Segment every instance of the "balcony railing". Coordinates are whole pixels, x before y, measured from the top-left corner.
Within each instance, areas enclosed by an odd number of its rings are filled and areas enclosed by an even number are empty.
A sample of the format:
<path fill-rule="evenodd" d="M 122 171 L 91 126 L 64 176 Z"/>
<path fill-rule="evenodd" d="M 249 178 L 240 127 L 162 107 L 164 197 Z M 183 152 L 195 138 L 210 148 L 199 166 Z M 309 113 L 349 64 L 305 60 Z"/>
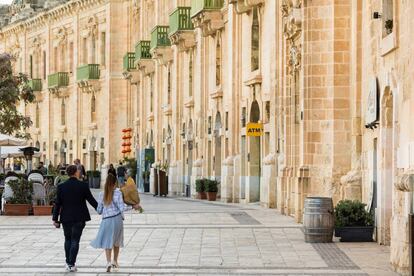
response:
<path fill-rule="evenodd" d="M 136 67 L 134 63 L 135 59 L 135 53 L 133 52 L 129 52 L 125 54 L 123 58 L 123 70 L 126 71 L 130 71 L 136 69 Z"/>
<path fill-rule="evenodd" d="M 135 47 L 135 62 L 137 62 L 143 59 L 151 59 L 150 48 L 151 41 L 141 41 L 137 43 Z"/>
<path fill-rule="evenodd" d="M 152 30 L 151 37 L 151 43 L 150 48 L 153 49 L 159 47 L 170 46 L 171 44 L 168 34 L 169 32 L 169 26 L 157 26 Z"/>
<path fill-rule="evenodd" d="M 29 87 L 34 91 L 42 91 L 42 80 L 40 79 L 30 79 L 28 83 Z"/>
<path fill-rule="evenodd" d="M 64 87 L 68 86 L 69 82 L 69 77 L 67 72 L 59 72 L 52 74 L 48 75 L 48 87 L 51 88 L 55 88 Z"/>
<path fill-rule="evenodd" d="M 76 77 L 77 81 L 88 80 L 96 80 L 100 78 L 100 75 L 99 64 L 87 64 L 78 67 Z"/>
<path fill-rule="evenodd" d="M 193 30 L 194 28 L 191 19 L 191 7 L 179 7 L 173 11 L 170 15 L 169 20 L 170 30 L 169 34 L 171 35 L 178 32 L 178 31 Z"/>
<path fill-rule="evenodd" d="M 224 3 L 224 0 L 192 0 L 191 5 L 191 17 L 193 17 L 200 13 L 200 12 L 208 10 L 219 10 L 223 7 Z"/>

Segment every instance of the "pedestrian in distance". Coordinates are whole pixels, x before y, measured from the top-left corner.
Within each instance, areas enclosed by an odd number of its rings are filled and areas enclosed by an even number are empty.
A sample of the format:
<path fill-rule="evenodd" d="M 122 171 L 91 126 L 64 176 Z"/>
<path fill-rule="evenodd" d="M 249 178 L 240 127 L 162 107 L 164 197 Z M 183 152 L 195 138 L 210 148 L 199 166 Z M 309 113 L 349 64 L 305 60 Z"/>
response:
<path fill-rule="evenodd" d="M 102 219 L 96 238 L 91 242 L 91 246 L 95 248 L 105 249 L 107 263 L 106 268 L 106 272 L 110 272 L 112 268 L 115 270 L 119 269 L 118 259 L 120 248 L 124 246 L 124 233 L 123 229 L 124 211 L 132 209 L 131 207 L 125 205 L 121 191 L 116 186 L 117 182 L 115 176 L 111 174 L 108 174 L 103 192 L 99 195 L 97 212 L 102 215 Z M 135 209 L 139 208 L 139 204 L 132 207 Z M 111 259 L 112 255 L 113 251 L 113 259 Z"/>
<path fill-rule="evenodd" d="M 91 219 L 86 203 L 87 200 L 91 206 L 95 209 L 99 206 L 98 205 L 89 188 L 87 183 L 80 181 L 80 172 L 77 166 L 71 165 L 66 168 L 67 175 L 71 178 L 68 180 L 57 186 L 57 194 L 53 214 L 53 223 L 56 228 L 59 228 L 62 223 L 65 240 L 64 246 L 66 259 L 66 270 L 69 272 L 77 272 L 76 260 L 79 249 L 79 244 L 83 230 L 86 224 L 86 221 L 90 221 Z"/>
<path fill-rule="evenodd" d="M 111 174 L 115 176 L 116 178 L 117 176 L 116 171 L 113 165 L 114 164 L 110 164 L 108 171 L 108 174 Z"/>
<path fill-rule="evenodd" d="M 123 186 L 125 182 L 125 178 L 126 168 L 124 167 L 122 162 L 120 162 L 118 167 L 117 168 L 117 177 L 119 186 L 121 187 Z"/>

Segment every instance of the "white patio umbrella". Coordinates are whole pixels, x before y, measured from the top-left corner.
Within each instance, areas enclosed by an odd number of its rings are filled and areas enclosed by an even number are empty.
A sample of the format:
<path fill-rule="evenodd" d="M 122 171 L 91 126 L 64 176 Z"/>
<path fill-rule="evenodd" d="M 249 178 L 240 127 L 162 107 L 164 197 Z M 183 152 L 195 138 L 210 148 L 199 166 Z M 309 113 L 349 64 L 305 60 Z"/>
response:
<path fill-rule="evenodd" d="M 0 157 L 2 153 L 2 147 L 17 146 L 22 146 L 26 144 L 26 141 L 21 139 L 16 138 L 12 136 L 4 134 L 0 134 Z M 0 162 L 1 163 L 0 165 L 1 171 L 5 172 L 4 171 L 4 166 L 3 162 Z"/>

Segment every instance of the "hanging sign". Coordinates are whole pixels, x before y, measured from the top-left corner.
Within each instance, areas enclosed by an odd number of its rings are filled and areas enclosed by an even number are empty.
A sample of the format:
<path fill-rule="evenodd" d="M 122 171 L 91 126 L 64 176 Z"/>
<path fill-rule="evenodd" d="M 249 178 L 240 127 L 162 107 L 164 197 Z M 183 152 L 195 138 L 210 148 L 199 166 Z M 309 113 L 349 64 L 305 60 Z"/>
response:
<path fill-rule="evenodd" d="M 253 123 L 249 122 L 251 123 L 247 123 L 246 128 L 246 135 L 249 136 L 254 137 L 258 137 L 262 136 L 263 130 L 263 124 L 261 123 Z"/>

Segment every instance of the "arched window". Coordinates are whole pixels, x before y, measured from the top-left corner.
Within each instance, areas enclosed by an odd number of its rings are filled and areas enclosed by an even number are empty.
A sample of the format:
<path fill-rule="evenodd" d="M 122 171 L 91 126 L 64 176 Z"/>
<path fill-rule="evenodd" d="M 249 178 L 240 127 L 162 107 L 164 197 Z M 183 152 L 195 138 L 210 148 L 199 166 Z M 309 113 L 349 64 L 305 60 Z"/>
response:
<path fill-rule="evenodd" d="M 61 106 L 61 124 L 64 125 L 66 124 L 66 108 L 64 99 L 62 99 Z"/>
<path fill-rule="evenodd" d="M 96 55 L 96 38 L 97 37 L 93 36 L 91 38 L 91 63 L 94 64 L 96 63 L 95 59 Z"/>
<path fill-rule="evenodd" d="M 71 139 L 69 142 L 69 150 L 72 150 L 73 148 L 73 142 Z"/>
<path fill-rule="evenodd" d="M 91 121 L 94 122 L 96 118 L 96 99 L 94 94 L 92 94 L 91 101 Z"/>
<path fill-rule="evenodd" d="M 35 126 L 36 128 L 40 128 L 40 110 L 39 105 L 40 104 L 36 103 L 36 107 L 35 122 Z"/>
<path fill-rule="evenodd" d="M 253 16 L 251 32 L 251 70 L 254 71 L 259 69 L 259 62 L 260 36 L 260 28 L 258 14 L 258 8 L 256 7 L 254 8 L 253 9 Z"/>
<path fill-rule="evenodd" d="M 192 97 L 193 93 L 193 52 L 191 49 L 189 52 L 189 96 Z"/>
<path fill-rule="evenodd" d="M 221 83 L 221 46 L 221 41 L 220 35 L 217 35 L 216 48 L 216 84 L 218 87 Z"/>
<path fill-rule="evenodd" d="M 167 104 L 171 104 L 171 66 L 169 63 L 168 68 L 168 78 L 167 83 L 168 81 L 167 86 L 167 96 L 168 94 L 167 100 Z"/>
<path fill-rule="evenodd" d="M 43 151 L 46 151 L 46 142 L 43 142 Z"/>

